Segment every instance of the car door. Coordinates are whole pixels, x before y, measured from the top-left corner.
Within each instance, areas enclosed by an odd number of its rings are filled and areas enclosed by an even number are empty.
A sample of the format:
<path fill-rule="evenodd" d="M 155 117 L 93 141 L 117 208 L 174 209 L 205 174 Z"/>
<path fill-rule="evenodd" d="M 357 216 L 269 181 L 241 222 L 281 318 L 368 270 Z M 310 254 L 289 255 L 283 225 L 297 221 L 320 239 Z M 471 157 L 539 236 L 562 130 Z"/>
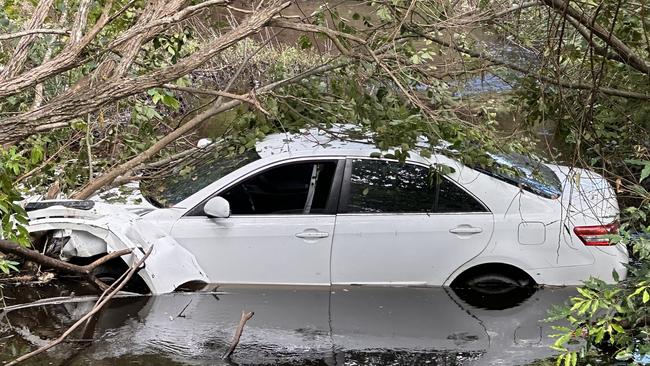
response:
<path fill-rule="evenodd" d="M 204 202 L 191 210 L 173 226 L 173 236 L 195 256 L 213 283 L 259 284 L 330 285 L 330 254 L 335 222 L 335 214 L 344 159 L 330 159 L 290 161 L 264 168 L 241 179 L 215 193 L 229 201 L 232 215 L 227 218 L 209 218 L 203 211 Z"/>
<path fill-rule="evenodd" d="M 487 246 L 493 230 L 493 217 L 485 205 L 450 179 L 423 165 L 376 159 L 356 159 L 347 160 L 332 250 L 332 284 L 424 285 L 442 285 L 449 275 L 464 263 L 476 256 Z"/>

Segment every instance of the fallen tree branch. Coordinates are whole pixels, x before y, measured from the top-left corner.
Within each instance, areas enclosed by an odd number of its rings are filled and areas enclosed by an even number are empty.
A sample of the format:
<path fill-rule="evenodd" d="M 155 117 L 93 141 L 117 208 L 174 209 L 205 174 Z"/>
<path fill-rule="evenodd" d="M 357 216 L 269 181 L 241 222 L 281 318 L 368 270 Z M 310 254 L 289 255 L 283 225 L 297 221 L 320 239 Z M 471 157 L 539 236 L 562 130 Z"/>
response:
<path fill-rule="evenodd" d="M 248 312 L 242 311 L 241 318 L 230 346 L 226 353 L 222 357 L 222 359 L 226 359 L 230 358 L 239 343 L 241 335 L 242 335 L 244 326 L 245 326 L 246 322 L 252 318 L 255 312 Z"/>
<path fill-rule="evenodd" d="M 10 366 L 15 365 L 47 350 L 59 344 L 76 329 L 83 324 L 95 314 L 101 310 L 129 281 L 131 278 L 152 252 L 154 246 L 151 246 L 140 260 L 136 261 L 125 274 L 125 275 L 121 280 L 114 283 L 115 284 L 119 282 L 119 284 L 113 288 L 111 287 L 104 292 L 91 311 L 89 312 L 76 322 L 57 339 L 38 349 L 15 359 L 4 366 Z M 108 292 L 111 288 L 113 289 L 109 292 Z"/>
<path fill-rule="evenodd" d="M 613 34 L 590 18 L 588 15 L 571 6 L 569 1 L 561 0 L 540 0 L 559 14 L 566 18 L 570 17 L 574 19 L 587 29 L 594 35 L 604 42 L 617 54 L 624 60 L 624 63 L 645 74 L 650 75 L 650 62 L 648 62 L 638 55 L 626 44 Z M 586 35 L 582 32 L 580 32 L 583 37 Z"/>
<path fill-rule="evenodd" d="M 118 177 L 130 171 L 150 159 L 168 145 L 180 137 L 196 128 L 205 120 L 213 116 L 238 106 L 243 102 L 239 99 L 234 99 L 230 101 L 221 103 L 216 103 L 204 111 L 200 113 L 185 123 L 175 130 L 163 137 L 142 153 L 130 160 L 105 173 L 101 176 L 91 181 L 87 184 L 79 191 L 71 197 L 75 199 L 85 199 L 89 197 L 99 189 L 110 184 Z M 267 85 L 256 90 L 256 94 L 259 95 L 266 93 L 276 88 L 302 79 L 316 74 L 332 70 L 348 64 L 343 62 L 342 64 L 324 65 L 317 67 L 295 76 L 276 82 Z"/>
<path fill-rule="evenodd" d="M 41 265 L 68 273 L 74 273 L 82 275 L 101 290 L 105 290 L 108 286 L 103 282 L 95 277 L 92 271 L 99 266 L 115 258 L 131 253 L 132 249 L 124 249 L 110 253 L 87 265 L 81 266 L 70 263 L 47 256 L 36 251 L 23 247 L 16 243 L 5 240 L 0 240 L 0 252 L 14 254 Z"/>
<path fill-rule="evenodd" d="M 77 116 L 93 112 L 105 105 L 119 99 L 156 87 L 185 75 L 189 72 L 207 61 L 216 54 L 228 48 L 241 40 L 259 32 L 273 16 L 290 5 L 290 1 L 267 8 L 247 18 L 237 27 L 210 41 L 198 50 L 169 66 L 154 70 L 150 73 L 135 77 L 122 77 L 110 78 L 94 85 L 86 84 L 78 88 L 74 87 L 67 92 L 54 98 L 47 104 L 35 110 L 26 112 L 0 121 L 0 143 L 15 142 L 33 133 L 40 124 L 46 120 L 49 125 L 54 126 L 58 123 L 67 122 Z M 3 83 L 0 81 L 0 99 L 4 94 Z"/>

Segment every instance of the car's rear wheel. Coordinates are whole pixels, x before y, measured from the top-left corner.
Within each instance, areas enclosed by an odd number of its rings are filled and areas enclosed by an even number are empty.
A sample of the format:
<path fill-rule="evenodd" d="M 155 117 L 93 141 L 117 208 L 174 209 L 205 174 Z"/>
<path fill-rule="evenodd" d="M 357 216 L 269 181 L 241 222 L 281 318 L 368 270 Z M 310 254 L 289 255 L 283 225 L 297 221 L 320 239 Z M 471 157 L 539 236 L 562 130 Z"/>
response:
<path fill-rule="evenodd" d="M 534 280 L 524 272 L 512 266 L 495 264 L 489 264 L 476 267 L 469 270 L 460 275 L 452 284 L 452 286 L 459 297 L 470 305 L 482 308 L 491 309 L 504 309 L 515 306 L 528 299 L 536 290 L 536 284 Z"/>
<path fill-rule="evenodd" d="M 526 278 L 520 278 L 500 273 L 485 273 L 466 279 L 463 287 L 489 295 L 496 295 L 506 293 L 514 288 L 531 287 L 534 285 L 530 279 Z"/>

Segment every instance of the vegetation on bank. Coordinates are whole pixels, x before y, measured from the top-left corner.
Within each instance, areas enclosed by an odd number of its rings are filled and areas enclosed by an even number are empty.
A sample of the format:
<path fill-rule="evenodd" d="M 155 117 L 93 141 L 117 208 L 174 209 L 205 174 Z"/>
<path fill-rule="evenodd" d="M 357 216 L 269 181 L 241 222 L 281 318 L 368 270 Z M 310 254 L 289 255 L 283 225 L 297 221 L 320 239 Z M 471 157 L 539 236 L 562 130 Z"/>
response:
<path fill-rule="evenodd" d="M 83 198 L 124 183 L 193 172 L 184 152 L 197 150 L 195 141 L 206 135 L 229 143 L 219 156 L 242 154 L 268 133 L 310 127 L 328 128 L 341 122 L 357 124 L 361 131 L 375 133 L 380 148 L 396 147 L 398 158 L 406 158 L 421 135 L 433 145 L 446 140 L 461 160 L 474 165 L 491 165 L 488 151 L 544 151 L 549 158 L 604 173 L 616 189 L 622 209 L 622 232 L 611 239 L 625 242 L 635 257 L 628 279 L 613 287 L 596 280 L 587 282 L 568 306 L 554 315 L 570 320 L 570 327 L 559 328 L 555 347 L 562 352 L 557 361 L 570 365 L 597 351 L 630 361 L 636 355 L 649 353 L 647 303 L 650 299 L 649 181 L 650 171 L 650 19 L 646 2 L 544 0 L 528 2 L 502 1 L 378 1 L 330 6 L 319 4 L 308 10 L 275 0 L 258 3 L 218 1 L 39 0 L 30 2 L 4 1 L 0 6 L 0 203 L 3 238 L 29 247 L 24 210 L 18 203 L 25 192 Z M 487 77 L 500 79 L 512 89 L 488 101 L 458 92 L 459 85 Z M 533 131 L 550 126 L 561 152 L 535 143 Z M 513 132 L 506 136 L 498 130 L 497 110 L 514 110 Z M 0 257 L 0 271 L 16 270 L 16 261 Z"/>

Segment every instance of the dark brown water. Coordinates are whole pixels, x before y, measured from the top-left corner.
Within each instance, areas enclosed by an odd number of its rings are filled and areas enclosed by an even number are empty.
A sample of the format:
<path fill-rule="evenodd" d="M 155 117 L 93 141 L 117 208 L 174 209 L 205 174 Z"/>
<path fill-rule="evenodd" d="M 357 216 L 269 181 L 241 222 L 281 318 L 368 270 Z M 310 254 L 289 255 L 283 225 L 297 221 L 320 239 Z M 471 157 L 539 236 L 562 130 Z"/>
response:
<path fill-rule="evenodd" d="M 300 288 L 232 288 L 216 293 L 181 293 L 158 296 L 143 296 L 115 299 L 86 330 L 86 334 L 77 331 L 64 343 L 25 363 L 33 365 L 112 365 L 116 364 L 161 365 L 281 364 L 286 365 L 394 365 L 412 364 L 433 365 L 519 365 L 551 357 L 550 324 L 540 322 L 553 304 L 561 304 L 575 293 L 573 288 L 544 289 L 521 296 L 499 296 L 491 298 L 444 288 L 383 288 L 348 287 L 328 289 Z M 57 337 L 92 307 L 93 300 L 32 307 L 4 312 L 0 331 L 0 361 L 7 361 L 36 348 Z M 45 288 L 4 287 L 7 305 L 32 302 L 35 297 L 58 296 L 66 287 L 51 285 Z M 229 362 L 220 359 L 228 347 L 243 309 L 256 313 L 246 326 L 239 346 Z M 86 343 L 79 338 L 93 339 Z"/>

